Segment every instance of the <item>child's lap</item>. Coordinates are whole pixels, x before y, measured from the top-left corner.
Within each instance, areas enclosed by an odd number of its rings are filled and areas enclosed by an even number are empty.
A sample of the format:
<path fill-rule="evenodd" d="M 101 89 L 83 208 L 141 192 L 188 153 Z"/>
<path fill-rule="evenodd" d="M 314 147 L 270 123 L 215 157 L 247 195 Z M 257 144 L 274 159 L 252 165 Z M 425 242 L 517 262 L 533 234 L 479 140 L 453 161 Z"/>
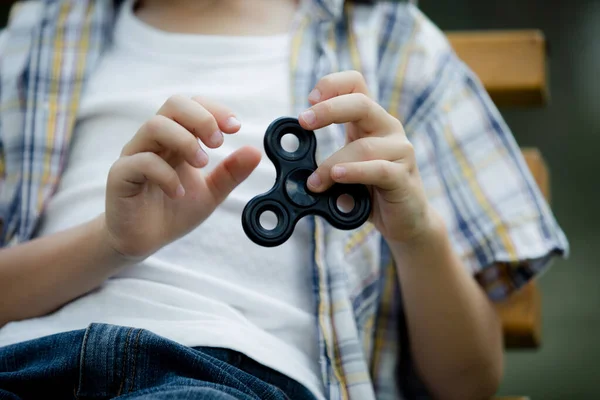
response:
<path fill-rule="evenodd" d="M 55 398 L 133 398 L 178 399 L 198 398 L 219 400 L 234 399 L 284 399 L 288 398 L 312 399 L 310 392 L 301 385 L 279 373 L 257 363 L 240 353 L 226 349 L 190 348 L 168 340 L 145 330 L 104 324 L 92 324 L 86 329 L 57 334 L 0 348 L 0 399 Z"/>

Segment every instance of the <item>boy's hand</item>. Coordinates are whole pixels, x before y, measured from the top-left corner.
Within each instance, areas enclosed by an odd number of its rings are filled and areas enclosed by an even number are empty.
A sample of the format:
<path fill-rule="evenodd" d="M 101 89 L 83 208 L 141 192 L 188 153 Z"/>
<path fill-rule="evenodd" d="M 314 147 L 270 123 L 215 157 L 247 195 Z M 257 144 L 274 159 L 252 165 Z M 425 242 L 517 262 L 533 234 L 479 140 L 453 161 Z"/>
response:
<path fill-rule="evenodd" d="M 250 147 L 244 147 L 233 153 L 206 176 L 199 170 L 208 163 L 208 156 L 201 148 L 200 141 L 210 148 L 218 148 L 223 142 L 222 132 L 233 134 L 239 130 L 240 125 L 231 111 L 222 106 L 203 99 L 175 96 L 167 100 L 154 117 L 147 121 L 124 147 L 120 157 L 111 167 L 107 184 L 105 223 L 109 241 L 114 250 L 128 258 L 144 258 L 167 244 L 188 233 L 204 221 L 235 187 L 248 177 L 260 161 L 260 150 Z"/>
<path fill-rule="evenodd" d="M 306 129 L 319 129 L 334 123 L 347 123 L 347 144 L 322 163 L 308 180 L 308 186 L 311 191 L 322 192 L 331 186 L 334 182 L 345 183 L 356 183 L 368 185 L 372 195 L 372 212 L 370 219 L 387 240 L 401 244 L 406 244 L 419 237 L 433 226 L 433 217 L 425 196 L 416 162 L 413 148 L 406 136 L 401 123 L 369 97 L 367 86 L 361 74 L 354 71 L 347 71 L 328 75 L 321 79 L 309 96 L 309 101 L 314 105 L 299 116 L 300 124 Z"/>

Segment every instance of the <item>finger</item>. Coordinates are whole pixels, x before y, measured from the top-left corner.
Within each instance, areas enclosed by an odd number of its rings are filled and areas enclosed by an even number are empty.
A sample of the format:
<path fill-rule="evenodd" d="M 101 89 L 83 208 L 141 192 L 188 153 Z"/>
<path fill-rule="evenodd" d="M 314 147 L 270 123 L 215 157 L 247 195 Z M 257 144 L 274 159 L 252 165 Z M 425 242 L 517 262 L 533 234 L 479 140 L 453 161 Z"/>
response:
<path fill-rule="evenodd" d="M 131 197 L 140 193 L 143 189 L 143 185 L 148 182 L 154 183 L 160 187 L 167 196 L 174 199 L 185 196 L 185 190 L 182 185 L 179 177 L 174 168 L 169 165 L 166 161 L 156 154 L 151 152 L 143 152 L 119 158 L 112 166 L 108 176 L 107 190 L 112 192 L 118 197 Z"/>
<path fill-rule="evenodd" d="M 331 170 L 331 177 L 336 182 L 349 184 L 353 183 L 358 184 L 370 185 L 389 191 L 397 189 L 403 181 L 403 176 L 407 176 L 408 170 L 404 164 L 383 160 L 372 160 L 368 161 L 344 163 L 335 165 Z"/>
<path fill-rule="evenodd" d="M 235 133 L 240 129 L 241 125 L 240 121 L 236 117 L 234 113 L 227 107 L 221 104 L 200 96 L 195 96 L 191 99 L 198 103 L 213 115 L 221 131 L 228 134 Z"/>
<path fill-rule="evenodd" d="M 162 115 L 156 115 L 145 123 L 131 140 L 124 147 L 121 154 L 125 156 L 143 152 L 147 152 L 162 153 L 163 158 L 170 159 L 177 155 L 186 160 L 190 165 L 198 167 L 204 167 L 208 161 L 208 157 L 198 142 L 198 139 L 182 126 L 174 121 Z"/>
<path fill-rule="evenodd" d="M 350 71 L 345 71 L 329 74 L 320 79 L 311 92 L 308 97 L 309 102 L 313 105 L 325 100 L 342 95 L 354 93 L 361 93 L 369 96 L 369 90 L 363 75 L 357 71 L 352 70 Z"/>
<path fill-rule="evenodd" d="M 249 146 L 245 146 L 234 152 L 219 164 L 206 178 L 207 187 L 212 195 L 216 205 L 221 203 L 229 194 L 234 189 L 249 176 L 251 172 L 255 169 L 259 162 L 261 157 L 261 152 L 257 149 Z"/>
<path fill-rule="evenodd" d="M 344 163 L 375 160 L 395 161 L 407 157 L 411 157 L 410 152 L 411 145 L 406 146 L 394 136 L 387 137 L 373 137 L 361 138 L 348 144 L 333 154 L 322 163 L 318 167 L 308 179 L 307 183 L 310 190 L 314 192 L 320 192 L 328 189 L 334 182 L 331 176 L 331 169 L 334 165 Z"/>
<path fill-rule="evenodd" d="M 183 96 L 176 95 L 169 98 L 157 112 L 158 115 L 162 115 L 175 121 L 201 140 L 205 145 L 211 148 L 218 148 L 223 142 L 223 135 L 215 117 L 212 113 L 197 101 Z M 221 107 L 211 104 L 211 107 L 219 109 L 220 114 L 228 112 Z"/>
<path fill-rule="evenodd" d="M 304 129 L 314 130 L 322 128 L 332 124 L 355 123 L 365 135 L 385 135 L 391 132 L 400 131 L 404 132 L 399 121 L 386 112 L 381 106 L 362 93 L 353 93 L 334 97 L 318 103 L 301 113 L 299 117 L 299 122 Z"/>

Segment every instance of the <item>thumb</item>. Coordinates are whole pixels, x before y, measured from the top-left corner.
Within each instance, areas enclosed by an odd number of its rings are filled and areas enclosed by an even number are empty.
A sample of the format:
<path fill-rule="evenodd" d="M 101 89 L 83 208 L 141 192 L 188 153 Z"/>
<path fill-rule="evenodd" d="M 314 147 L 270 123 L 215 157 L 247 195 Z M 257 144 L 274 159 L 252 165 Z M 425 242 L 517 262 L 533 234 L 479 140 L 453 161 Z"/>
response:
<path fill-rule="evenodd" d="M 206 178 L 206 185 L 214 200 L 216 205 L 220 204 L 231 192 L 236 187 L 246 179 L 257 166 L 261 158 L 261 154 L 259 150 L 253 147 L 246 146 L 239 149 L 230 155 L 217 166 Z"/>

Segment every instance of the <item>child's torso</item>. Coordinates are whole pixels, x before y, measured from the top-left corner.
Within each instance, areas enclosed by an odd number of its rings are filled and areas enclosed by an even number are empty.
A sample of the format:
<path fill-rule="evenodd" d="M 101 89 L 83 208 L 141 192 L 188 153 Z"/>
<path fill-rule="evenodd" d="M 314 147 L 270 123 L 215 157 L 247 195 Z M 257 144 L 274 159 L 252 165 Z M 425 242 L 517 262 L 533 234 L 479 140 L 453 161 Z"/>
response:
<path fill-rule="evenodd" d="M 229 106 L 243 124 L 239 133 L 225 136 L 225 142 L 219 149 L 207 150 L 210 160 L 206 170 L 210 170 L 234 150 L 245 145 L 257 146 L 264 154 L 260 165 L 201 226 L 183 238 L 167 246 L 140 264 L 127 269 L 107 281 L 101 288 L 67 305 L 55 313 L 42 318 L 7 325 L 0 335 L 0 342 L 10 341 L 12 337 L 37 336 L 63 330 L 83 328 L 89 322 L 104 322 L 146 328 L 189 346 L 212 346 L 233 348 L 291 376 L 315 391 L 320 391 L 317 338 L 310 252 L 311 233 L 305 220 L 299 222 L 291 239 L 280 247 L 264 248 L 253 244 L 244 234 L 241 223 L 242 209 L 252 197 L 267 191 L 273 184 L 276 170 L 264 153 L 263 134 L 270 121 L 291 113 L 290 95 L 288 35 L 259 38 L 231 38 L 165 34 L 149 28 L 125 11 L 117 26 L 114 46 L 106 54 L 85 90 L 66 169 L 57 192 L 46 210 L 39 235 L 47 235 L 84 222 L 104 211 L 104 198 L 107 173 L 123 147 L 172 94 L 201 95 Z"/>

